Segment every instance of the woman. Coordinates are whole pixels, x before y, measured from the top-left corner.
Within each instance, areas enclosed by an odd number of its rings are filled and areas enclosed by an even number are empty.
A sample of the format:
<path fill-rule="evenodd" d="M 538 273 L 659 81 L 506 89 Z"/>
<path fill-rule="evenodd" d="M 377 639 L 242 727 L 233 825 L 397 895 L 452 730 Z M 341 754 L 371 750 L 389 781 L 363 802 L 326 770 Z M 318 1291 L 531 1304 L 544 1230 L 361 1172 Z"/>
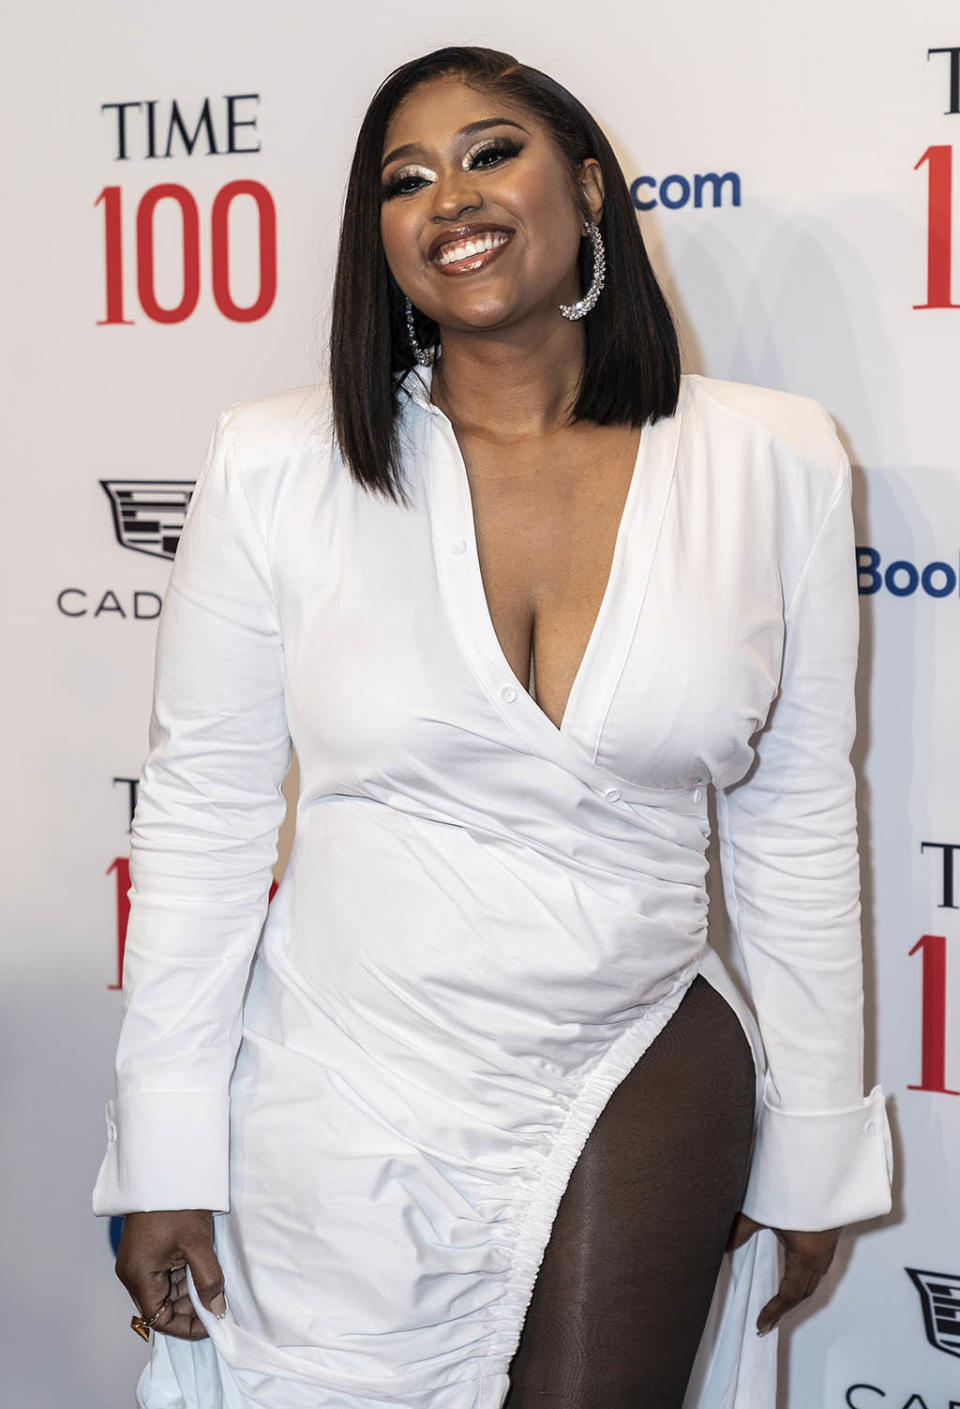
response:
<path fill-rule="evenodd" d="M 766 1409 L 775 1402 L 775 1336 L 757 1337 L 812 1291 L 831 1260 L 841 1226 L 890 1209 L 890 1142 L 881 1088 L 863 1096 L 858 868 L 852 746 L 857 635 L 849 465 L 826 411 L 806 397 L 680 373 L 674 325 L 649 267 L 621 171 L 601 130 L 567 90 L 503 53 L 454 47 L 404 65 L 382 84 L 364 119 L 351 171 L 337 269 L 330 384 L 234 406 L 221 417 L 186 520 L 161 618 L 151 735 L 134 824 L 122 1035 L 94 1212 L 126 1215 L 117 1270 L 140 1309 L 133 1328 L 158 1333 L 138 1390 L 144 1407 L 492 1409 L 709 1406 Z M 707 783 L 716 785 L 724 884 L 756 1018 L 706 941 Z M 294 850 L 263 926 L 292 738 L 302 771 Z"/>

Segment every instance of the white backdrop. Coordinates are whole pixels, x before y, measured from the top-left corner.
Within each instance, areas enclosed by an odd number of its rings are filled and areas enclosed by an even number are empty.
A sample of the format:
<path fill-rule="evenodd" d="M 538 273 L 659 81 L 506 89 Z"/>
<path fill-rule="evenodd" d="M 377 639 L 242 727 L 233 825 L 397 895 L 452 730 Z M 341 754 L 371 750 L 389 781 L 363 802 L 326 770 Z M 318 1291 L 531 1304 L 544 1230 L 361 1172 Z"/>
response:
<path fill-rule="evenodd" d="M 193 479 L 217 414 L 229 402 L 320 377 L 340 206 L 356 131 L 373 90 L 392 67 L 444 43 L 479 43 L 507 49 L 566 83 L 599 118 L 647 209 L 638 215 L 656 267 L 682 321 L 686 369 L 810 394 L 834 414 L 854 465 L 863 629 L 858 743 L 868 1015 L 866 1086 L 885 1085 L 899 1168 L 893 1213 L 845 1233 L 834 1266 L 812 1299 L 782 1323 L 783 1409 L 947 1409 L 960 1403 L 960 1224 L 955 1211 L 960 1148 L 960 890 L 951 847 L 960 847 L 957 727 L 960 516 L 960 306 L 960 281 L 960 51 L 960 14 L 951 0 L 808 0 L 802 10 L 758 0 L 576 5 L 567 0 L 404 7 L 392 3 L 132 4 L 22 6 L 6 27 L 3 82 L 6 208 L 1 228 L 7 346 L 4 474 L 7 766 L 2 1096 L 10 1158 L 3 1231 L 4 1398 L 41 1409 L 127 1409 L 146 1349 L 128 1330 L 130 1303 L 113 1274 L 109 1224 L 89 1213 L 118 1021 L 117 955 L 133 784 L 146 751 L 155 621 L 170 565 L 160 529 Z M 213 233 L 233 182 L 256 183 L 262 207 L 276 211 L 276 295 L 259 317 L 226 316 L 258 298 L 256 203 L 243 187 Z M 707 173 L 730 174 L 719 201 L 683 197 Z M 194 213 L 199 247 L 187 263 L 187 317 L 162 321 L 181 302 Z M 118 105 L 126 102 L 125 159 L 118 158 Z M 907 1269 L 936 1274 L 925 1300 Z M 174 101 L 183 124 L 165 153 Z M 208 98 L 210 124 L 189 147 Z M 104 480 L 128 512 L 117 521 Z"/>

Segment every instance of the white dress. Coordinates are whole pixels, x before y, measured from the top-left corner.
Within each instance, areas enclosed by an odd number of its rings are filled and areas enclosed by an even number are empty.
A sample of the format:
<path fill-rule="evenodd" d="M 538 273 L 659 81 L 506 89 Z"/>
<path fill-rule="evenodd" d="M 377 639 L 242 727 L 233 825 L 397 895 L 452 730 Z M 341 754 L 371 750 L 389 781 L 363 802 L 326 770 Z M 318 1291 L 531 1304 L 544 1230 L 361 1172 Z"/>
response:
<path fill-rule="evenodd" d="M 559 730 L 520 684 L 500 648 L 483 594 L 467 473 L 448 418 L 429 401 L 430 370 L 404 378 L 402 418 L 410 508 L 360 489 L 331 445 L 328 389 L 316 386 L 235 405 L 221 416 L 192 499 L 160 619 L 151 733 L 132 833 L 130 901 L 115 1100 L 107 1101 L 108 1146 L 94 1189 L 93 1212 L 211 1208 L 229 1312 L 220 1322 L 196 1304 L 210 1337 L 194 1343 L 157 1335 L 137 1390 L 143 1409 L 498 1409 L 561 1193 L 601 1109 L 702 972 L 736 1008 L 757 1062 L 757 1121 L 745 1211 L 769 1226 L 822 1230 L 890 1210 L 891 1138 L 881 1086 L 864 1096 L 858 831 L 851 763 L 858 619 L 849 464 L 828 413 L 810 398 L 688 373 L 675 415 L 644 427 L 603 602 Z M 768 1227 L 725 1260 L 685 1404 L 691 1409 L 771 1409 L 776 1397 L 776 1332 L 758 1338 L 753 1323 L 778 1282 L 779 1244 Z M 708 786 L 715 785 L 725 899 L 751 1003 L 745 1002 L 707 939 Z M 301 768 L 295 839 L 282 884 L 266 908 L 292 739 Z"/>

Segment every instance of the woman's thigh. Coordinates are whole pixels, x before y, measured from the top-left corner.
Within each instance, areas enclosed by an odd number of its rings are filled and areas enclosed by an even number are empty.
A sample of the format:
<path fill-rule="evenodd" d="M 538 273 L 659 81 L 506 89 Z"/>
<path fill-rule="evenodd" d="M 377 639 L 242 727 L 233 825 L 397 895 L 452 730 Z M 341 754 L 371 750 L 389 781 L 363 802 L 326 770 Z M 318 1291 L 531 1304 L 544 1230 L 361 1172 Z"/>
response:
<path fill-rule="evenodd" d="M 752 1052 L 735 1012 L 707 980 L 698 974 L 665 1027 L 613 1093 L 590 1134 L 561 1200 L 513 1361 L 505 1409 L 680 1409 L 719 1273 L 729 1232 L 746 1186 L 754 1116 L 755 1076 Z"/>

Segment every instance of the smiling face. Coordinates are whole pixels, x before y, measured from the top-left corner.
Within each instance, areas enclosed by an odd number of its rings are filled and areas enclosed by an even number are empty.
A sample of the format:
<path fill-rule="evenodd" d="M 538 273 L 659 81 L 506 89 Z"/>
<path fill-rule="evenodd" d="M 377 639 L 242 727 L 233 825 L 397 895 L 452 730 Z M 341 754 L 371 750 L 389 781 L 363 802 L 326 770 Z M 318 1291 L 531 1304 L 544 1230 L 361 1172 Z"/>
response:
<path fill-rule="evenodd" d="M 381 233 L 387 262 L 402 291 L 443 329 L 470 331 L 507 327 L 527 318 L 559 318 L 558 305 L 580 297 L 577 259 L 585 214 L 598 221 L 602 210 L 602 180 L 598 163 L 590 158 L 577 169 L 584 210 L 579 209 L 568 169 L 548 131 L 525 110 L 468 86 L 461 79 L 451 78 L 428 81 L 409 94 L 391 117 L 383 147 Z"/>

